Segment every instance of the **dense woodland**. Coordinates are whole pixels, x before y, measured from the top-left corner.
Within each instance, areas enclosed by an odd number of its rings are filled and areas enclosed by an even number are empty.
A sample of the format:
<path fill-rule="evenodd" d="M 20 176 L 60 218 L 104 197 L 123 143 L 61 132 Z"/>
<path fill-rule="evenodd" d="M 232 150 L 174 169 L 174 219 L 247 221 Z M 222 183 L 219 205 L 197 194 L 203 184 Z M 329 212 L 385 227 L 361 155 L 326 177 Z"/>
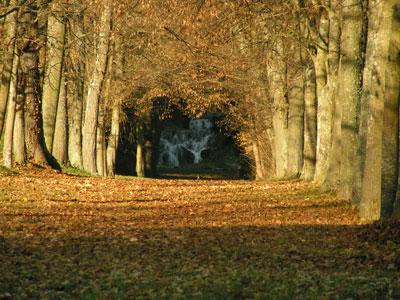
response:
<path fill-rule="evenodd" d="M 352 199 L 362 219 L 371 220 L 400 215 L 399 156 L 400 26 L 400 0 L 287 0 L 283 1 L 215 0 L 123 0 L 119 1 L 103 0 L 10 0 L 1 2 L 0 13 L 1 50 L 0 127 L 3 137 L 3 165 L 10 168 L 17 164 L 41 165 L 56 168 L 68 164 L 93 174 L 113 177 L 121 127 L 127 120 L 126 110 L 131 110 L 137 124 L 137 174 L 144 177 L 146 168 L 151 168 L 151 138 L 148 142 L 141 133 L 151 122 L 151 116 L 156 110 L 160 118 L 168 117 L 168 106 L 175 106 L 193 116 L 200 116 L 208 110 L 224 114 L 223 124 L 235 135 L 237 142 L 253 163 L 255 179 L 296 178 L 317 182 L 325 190 L 336 190 L 340 197 Z M 159 102 L 167 102 L 167 108 L 160 109 Z"/>

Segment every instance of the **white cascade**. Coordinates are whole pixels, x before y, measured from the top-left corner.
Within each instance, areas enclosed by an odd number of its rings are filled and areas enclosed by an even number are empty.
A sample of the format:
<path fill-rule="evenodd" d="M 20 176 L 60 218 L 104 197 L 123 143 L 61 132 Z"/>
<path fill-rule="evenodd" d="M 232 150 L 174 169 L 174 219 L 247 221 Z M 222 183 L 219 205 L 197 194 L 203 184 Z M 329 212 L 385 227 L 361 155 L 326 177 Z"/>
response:
<path fill-rule="evenodd" d="M 162 165 L 177 167 L 181 165 L 181 159 L 185 150 L 189 152 L 193 155 L 193 163 L 198 165 L 202 160 L 202 152 L 209 149 L 209 145 L 213 136 L 212 127 L 213 126 L 211 121 L 207 119 L 191 119 L 189 123 L 189 129 L 166 130 L 161 133 L 160 144 L 160 155 L 159 164 Z"/>

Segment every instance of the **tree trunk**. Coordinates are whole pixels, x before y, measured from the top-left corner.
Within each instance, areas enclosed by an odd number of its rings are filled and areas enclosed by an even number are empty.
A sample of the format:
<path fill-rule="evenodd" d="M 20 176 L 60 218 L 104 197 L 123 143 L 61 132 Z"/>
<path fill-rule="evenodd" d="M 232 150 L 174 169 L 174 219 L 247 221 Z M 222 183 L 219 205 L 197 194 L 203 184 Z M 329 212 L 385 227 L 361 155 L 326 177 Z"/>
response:
<path fill-rule="evenodd" d="M 293 82 L 293 86 L 291 86 L 289 94 L 289 108 L 288 131 L 288 156 L 287 160 L 288 164 L 287 171 L 288 176 L 297 177 L 301 175 L 303 164 L 304 130 L 304 77 L 301 66 L 300 74 L 295 74 L 296 77 Z M 301 64 L 301 59 L 299 59 L 297 63 Z"/>
<path fill-rule="evenodd" d="M 255 179 L 258 180 L 264 179 L 264 174 L 263 170 L 261 157 L 258 144 L 257 141 L 254 140 L 252 144 L 254 158 L 255 166 Z"/>
<path fill-rule="evenodd" d="M 331 142 L 332 124 L 332 100 L 329 93 L 327 72 L 328 74 L 327 65 L 329 52 L 321 49 L 322 47 L 326 48 L 326 45 L 320 40 L 320 48 L 318 48 L 318 52 L 314 61 L 316 72 L 317 97 L 318 101 L 317 114 L 317 139 L 316 162 L 316 167 L 314 179 L 316 182 L 321 183 L 324 179 L 326 175 L 328 162 L 328 155 Z M 321 16 L 319 32 L 320 39 L 328 41 L 329 31 L 329 20 L 327 12 L 325 10 Z"/>
<path fill-rule="evenodd" d="M 342 104 L 341 140 L 342 144 L 340 177 L 341 179 L 339 194 L 342 197 L 352 199 L 355 204 L 360 200 L 353 197 L 353 193 L 356 194 L 358 183 L 361 181 L 359 172 L 360 158 L 358 153 L 359 147 L 359 124 L 358 120 L 360 101 L 362 66 L 363 62 L 362 57 L 362 41 L 364 24 L 363 23 L 364 18 L 363 14 L 362 3 L 360 0 L 344 0 L 342 3 L 342 25 L 341 48 L 341 64 L 339 78 L 339 91 L 338 96 Z"/>
<path fill-rule="evenodd" d="M 62 16 L 58 15 L 57 11 L 60 10 L 59 0 L 54 0 L 52 6 L 52 10 L 48 18 L 47 29 L 46 56 L 46 62 L 43 86 L 42 106 L 43 114 L 43 128 L 46 146 L 48 151 L 51 153 L 53 152 L 53 143 L 57 113 L 57 108 L 60 95 L 64 52 L 65 24 L 62 20 Z"/>
<path fill-rule="evenodd" d="M 54 134 L 53 147 L 52 146 L 53 151 L 52 153 L 55 159 L 61 164 L 65 165 L 68 161 L 68 148 L 67 137 L 68 139 L 67 130 L 67 126 L 68 122 L 67 117 L 67 95 L 65 79 L 65 75 L 63 73 L 61 80 L 60 91 L 57 109 L 57 114 Z"/>
<path fill-rule="evenodd" d="M 400 56 L 400 25 L 400 0 L 393 0 L 393 10 L 391 39 L 389 51 L 389 59 L 387 63 L 386 76 L 385 102 L 383 132 L 383 141 L 382 182 L 382 205 L 385 212 L 388 208 L 400 217 L 400 202 L 396 202 L 396 188 L 400 198 L 400 187 L 397 186 L 400 169 L 398 165 L 399 161 L 399 109 L 400 87 L 400 64 L 398 60 Z M 396 212 L 396 206 L 398 209 Z"/>
<path fill-rule="evenodd" d="M 84 49 L 84 38 L 83 21 L 81 17 L 77 21 L 71 24 L 73 33 L 69 34 L 68 38 L 75 41 L 74 45 L 69 48 L 67 57 L 66 66 L 68 72 L 74 75 L 67 77 L 67 94 L 69 106 L 71 110 L 68 134 L 68 155 L 70 164 L 74 167 L 78 168 L 82 168 L 82 135 L 83 113 L 84 85 L 83 75 L 85 72 L 85 67 L 82 56 L 82 49 Z M 78 61 L 75 60 L 79 57 Z"/>
<path fill-rule="evenodd" d="M 9 88 L 13 64 L 14 54 L 14 47 L 16 35 L 17 27 L 17 18 L 18 12 L 16 11 L 6 16 L 4 25 L 5 29 L 5 36 L 2 42 L 5 47 L 5 54 L 3 60 L 3 66 L 1 75 L 0 96 L 0 137 L 3 131 L 5 116 L 7 105 L 7 101 L 9 93 Z M 10 0 L 10 6 L 15 6 L 18 2 L 15 0 Z"/>
<path fill-rule="evenodd" d="M 378 220 L 381 216 L 381 204 L 383 204 L 382 211 L 383 216 L 387 216 L 391 214 L 393 210 L 393 199 L 385 203 L 381 202 L 382 189 L 382 168 L 383 124 L 385 100 L 385 82 L 387 61 L 389 50 L 392 20 L 392 0 L 383 1 L 377 0 L 370 0 L 368 28 L 368 39 L 363 80 L 363 94 L 362 98 L 363 106 L 367 111 L 361 115 L 365 115 L 366 119 L 365 161 L 362 176 L 362 195 L 360 205 L 360 218 L 371 221 Z M 393 178 L 397 179 L 397 173 Z M 386 99 L 392 102 L 392 99 Z M 399 98 L 397 94 L 395 98 Z"/>
<path fill-rule="evenodd" d="M 105 115 L 104 117 L 105 112 L 105 108 L 101 104 L 99 112 L 99 117 L 97 129 L 96 140 L 96 159 L 97 173 L 101 176 L 106 176 L 106 165 L 105 154 L 106 156 L 105 147 Z"/>
<path fill-rule="evenodd" d="M 316 86 L 315 68 L 309 63 L 306 73 L 305 96 L 305 113 L 304 124 L 305 122 L 304 131 L 304 159 L 303 176 L 304 180 L 309 181 L 313 181 L 315 173 L 316 157 L 317 131 L 317 109 Z"/>
<path fill-rule="evenodd" d="M 399 122 L 399 116 L 395 116 L 396 120 L 392 123 L 390 123 L 391 117 L 400 111 L 398 109 L 400 94 L 400 65 L 398 59 L 400 55 L 400 36 L 397 34 L 400 30 L 400 5 L 399 0 L 395 0 L 391 41 L 389 53 L 390 53 L 386 85 L 385 116 L 389 119 L 385 119 L 384 128 L 384 134 L 388 132 L 394 132 L 395 138 L 399 138 L 398 126 L 396 126 L 396 121 Z M 396 218 L 400 218 L 400 167 L 398 164 L 398 170 L 397 192 L 395 202 L 393 206 L 394 210 L 393 214 Z M 391 155 L 386 152 L 388 149 L 383 150 L 384 167 L 389 163 Z M 383 142 L 385 148 L 393 133 L 390 134 L 386 136 L 385 134 Z M 394 108 L 390 118 L 388 115 L 391 105 Z M 399 152 L 397 152 L 397 163 L 400 164 L 400 159 Z M 387 189 L 387 190 L 391 190 L 390 181 L 388 181 Z M 386 197 L 387 192 L 383 189 L 383 197 Z M 383 178 L 385 179 L 386 174 L 384 171 Z M 389 99 L 393 101 L 392 105 L 390 104 Z M 395 98 L 397 94 L 397 103 Z"/>
<path fill-rule="evenodd" d="M 144 177 L 146 176 L 145 171 L 146 164 L 145 161 L 145 153 L 144 140 L 143 138 L 139 138 L 137 142 L 136 153 L 136 173 L 137 177 Z"/>
<path fill-rule="evenodd" d="M 17 164 L 25 164 L 26 160 L 25 137 L 24 132 L 25 134 L 25 121 L 24 116 L 25 114 L 24 109 L 25 103 L 24 92 L 25 88 L 23 83 L 22 76 L 19 76 L 18 80 L 17 99 L 15 117 L 14 123 L 13 144 L 13 148 L 14 162 Z"/>
<path fill-rule="evenodd" d="M 283 47 L 281 41 L 277 46 L 277 51 L 280 57 L 275 57 L 271 63 L 272 64 L 270 88 L 272 92 L 274 106 L 273 119 L 274 141 L 274 150 L 276 177 L 283 178 L 287 173 L 288 135 L 288 106 L 286 94 L 286 66 L 283 60 Z"/>
<path fill-rule="evenodd" d="M 100 29 L 96 55 L 96 59 L 93 73 L 89 83 L 86 108 L 85 113 L 85 119 L 83 127 L 83 143 L 82 147 L 83 161 L 83 168 L 94 175 L 97 171 L 96 164 L 96 135 L 98 122 L 99 102 L 99 98 L 101 94 L 101 90 L 107 65 L 107 57 L 110 39 L 111 23 L 111 4 L 107 1 L 103 9 L 100 22 Z"/>
<path fill-rule="evenodd" d="M 8 99 L 7 115 L 5 125 L 4 141 L 3 152 L 3 163 L 5 167 L 11 168 L 13 163 L 13 156 L 12 154 L 13 144 L 14 122 L 15 118 L 16 104 L 18 77 L 17 72 L 19 64 L 19 56 L 15 52 L 15 56 L 13 60 L 13 65 L 11 75 L 9 93 Z M 15 50 L 15 46 L 13 49 Z"/>
<path fill-rule="evenodd" d="M 115 165 L 118 148 L 120 129 L 120 108 L 118 104 L 114 105 L 114 106 L 112 110 L 111 125 L 111 132 L 108 138 L 107 153 L 106 158 L 107 156 L 107 175 L 110 176 L 114 176 L 115 174 Z"/>
<path fill-rule="evenodd" d="M 31 4 L 23 14 L 23 24 L 26 24 L 26 41 L 21 58 L 21 67 L 25 82 L 26 117 L 25 128 L 26 128 L 25 135 L 27 154 L 27 160 L 33 163 L 44 166 L 48 166 L 49 164 L 45 154 L 44 141 L 42 126 L 42 114 L 41 109 L 40 86 L 39 63 L 39 46 L 37 42 L 39 39 L 39 31 L 37 21 L 37 11 L 38 9 L 35 4 Z"/>
<path fill-rule="evenodd" d="M 338 186 L 340 167 L 340 150 L 341 116 L 341 110 L 340 101 L 337 96 L 338 90 L 337 88 L 338 84 L 339 58 L 340 48 L 340 28 L 338 15 L 335 9 L 338 5 L 337 0 L 331 1 L 331 5 L 329 13 L 329 41 L 328 64 L 328 70 L 327 83 L 323 92 L 323 97 L 326 97 L 327 105 L 325 109 L 327 109 L 326 115 L 331 117 L 326 121 L 326 126 L 332 128 L 329 130 L 324 130 L 325 133 L 319 133 L 329 136 L 329 142 L 327 137 L 325 141 L 328 142 L 327 149 L 327 154 L 326 167 L 321 162 L 320 171 L 320 175 L 316 175 L 315 180 L 322 182 L 322 190 L 329 190 Z M 320 145 L 321 151 L 325 146 L 321 140 Z"/>

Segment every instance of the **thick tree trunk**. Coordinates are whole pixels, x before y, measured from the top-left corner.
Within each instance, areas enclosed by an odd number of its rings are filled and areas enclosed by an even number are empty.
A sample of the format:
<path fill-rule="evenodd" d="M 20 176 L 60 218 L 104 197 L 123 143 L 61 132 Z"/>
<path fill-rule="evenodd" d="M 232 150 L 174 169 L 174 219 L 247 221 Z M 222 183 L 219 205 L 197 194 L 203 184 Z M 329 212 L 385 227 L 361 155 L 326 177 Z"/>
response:
<path fill-rule="evenodd" d="M 60 95 L 63 59 L 64 55 L 65 23 L 61 21 L 63 17 L 56 11 L 60 10 L 59 0 L 54 0 L 52 6 L 52 10 L 48 18 L 47 29 L 46 56 L 46 62 L 43 86 L 42 106 L 43 116 L 43 128 L 46 146 L 48 151 L 51 153 L 53 152 L 53 143 L 57 113 L 57 108 Z"/>
<path fill-rule="evenodd" d="M 304 180 L 309 181 L 313 181 L 315 173 L 316 157 L 317 131 L 317 107 L 316 88 L 316 84 L 315 69 L 310 63 L 306 71 L 305 94 L 305 113 L 304 124 L 305 122 L 304 131 L 304 159 L 303 176 Z"/>
<path fill-rule="evenodd" d="M 389 215 L 393 212 L 392 199 L 387 203 L 381 203 L 382 187 L 382 168 L 383 124 L 385 100 L 385 85 L 386 69 L 390 43 L 392 11 L 392 0 L 383 1 L 379 0 L 370 0 L 369 7 L 368 38 L 366 56 L 366 63 L 364 68 L 362 106 L 366 111 L 362 114 L 365 118 L 366 129 L 365 127 L 366 136 L 364 169 L 362 175 L 362 194 L 360 205 L 360 218 L 371 221 L 378 220 L 381 216 L 381 204 L 384 204 L 382 211 L 383 216 Z M 393 177 L 398 178 L 397 174 Z"/>
<path fill-rule="evenodd" d="M 357 189 L 361 180 L 359 169 L 360 162 L 359 149 L 359 124 L 358 119 L 360 103 L 361 80 L 362 66 L 363 62 L 362 55 L 362 41 L 364 25 L 363 21 L 364 19 L 362 5 L 362 1 L 358 0 L 344 0 L 342 3 L 342 25 L 341 48 L 341 62 L 339 78 L 339 91 L 338 96 L 342 103 L 341 140 L 342 144 L 340 177 L 341 179 L 339 193 L 341 197 L 352 199 L 355 204 L 360 200 L 356 199 L 352 196 L 357 194 Z"/>
<path fill-rule="evenodd" d="M 385 217 L 389 216 L 393 213 L 396 196 L 397 182 L 399 169 L 397 164 L 398 160 L 399 143 L 398 139 L 399 135 L 399 101 L 400 79 L 400 66 L 398 59 L 400 52 L 400 1 L 393 1 L 394 10 L 389 12 L 391 8 L 387 2 L 385 10 L 393 15 L 391 22 L 393 20 L 390 46 L 389 59 L 386 65 L 386 84 L 384 105 L 383 114 L 383 124 L 377 123 L 383 126 L 382 145 L 382 183 L 381 200 L 382 206 L 381 216 Z M 387 42 L 389 34 L 383 33 L 390 31 L 384 27 L 390 25 L 384 22 L 389 22 L 391 16 L 386 15 L 381 26 L 378 35 L 384 39 L 380 42 Z M 383 51 L 378 57 L 379 62 L 375 68 L 381 67 L 380 62 L 384 67 L 383 55 L 387 55 Z M 376 75 L 376 70 L 372 70 Z M 377 95 L 370 95 L 373 97 Z"/>
<path fill-rule="evenodd" d="M 119 138 L 120 132 L 120 108 L 118 104 L 115 104 L 112 110 L 111 125 L 111 130 L 110 134 L 108 138 L 107 153 L 106 158 L 107 156 L 107 175 L 110 176 L 114 176 L 115 174 L 115 167 L 116 157 L 118 149 Z"/>
<path fill-rule="evenodd" d="M 275 163 L 276 177 L 281 178 L 285 177 L 287 173 L 288 145 L 288 106 L 286 94 L 286 66 L 283 60 L 283 47 L 281 41 L 277 46 L 277 51 L 280 57 L 275 57 L 271 63 L 272 64 L 270 88 L 272 92 L 273 102 L 274 107 L 273 118 L 274 142 L 274 153 Z"/>
<path fill-rule="evenodd" d="M 84 60 L 82 57 L 82 49 L 84 49 L 84 31 L 82 18 L 78 18 L 77 21 L 71 24 L 72 29 L 68 37 L 70 40 L 74 40 L 74 45 L 70 45 L 66 62 L 67 72 L 74 75 L 67 77 L 67 96 L 70 109 L 71 110 L 68 134 L 68 156 L 70 164 L 74 167 L 78 168 L 82 168 L 82 135 L 83 113 L 84 85 L 83 74 L 85 74 L 85 67 Z"/>
<path fill-rule="evenodd" d="M 2 40 L 2 44 L 6 47 L 4 48 L 5 54 L 2 62 L 3 66 L 1 75 L 0 92 L 0 135 L 2 134 L 4 125 L 5 118 L 5 114 L 7 107 L 7 101 L 9 93 L 9 88 L 13 64 L 14 54 L 14 47 L 16 35 L 17 27 L 17 18 L 18 12 L 16 11 L 7 16 L 4 25 L 5 29 L 5 33 L 4 40 Z M 15 6 L 18 2 L 15 0 L 11 0 L 10 5 Z"/>
<path fill-rule="evenodd" d="M 318 52 L 314 62 L 316 73 L 317 97 L 318 101 L 317 116 L 317 139 L 316 162 L 316 167 L 314 179 L 316 182 L 320 183 L 324 180 L 327 171 L 329 150 L 331 142 L 332 126 L 332 99 L 330 94 L 330 90 L 328 86 L 328 76 L 327 64 L 329 52 L 321 49 L 327 47 L 324 42 L 320 41 L 320 48 L 318 48 Z M 320 39 L 328 42 L 329 36 L 329 21 L 328 14 L 325 10 L 321 16 L 319 32 Z"/>
<path fill-rule="evenodd" d="M 36 34 L 32 34 L 23 54 L 21 58 L 21 66 L 26 84 L 25 89 L 26 110 L 25 129 L 25 136 L 27 155 L 28 161 L 40 165 L 49 165 L 44 151 L 44 141 L 42 127 L 42 122 L 41 101 L 39 93 L 40 88 L 39 67 L 39 52 L 35 44 L 30 41 L 37 39 L 36 38 Z M 31 31 L 36 31 L 37 27 L 35 25 L 31 27 Z M 35 19 L 35 15 L 32 15 L 31 20 L 32 24 Z"/>
<path fill-rule="evenodd" d="M 111 26 L 111 3 L 107 2 L 103 9 L 100 22 L 100 29 L 98 43 L 97 47 L 95 64 L 93 73 L 89 83 L 86 108 L 85 113 L 85 119 L 83 129 L 83 143 L 82 147 L 83 161 L 83 168 L 87 171 L 93 174 L 97 173 L 96 162 L 96 135 L 98 122 L 99 102 L 99 98 L 101 94 L 101 90 L 107 65 L 107 57 L 109 46 Z"/>
<path fill-rule="evenodd" d="M 25 104 L 24 93 L 25 87 L 20 77 L 18 80 L 17 99 L 15 117 L 14 124 L 13 143 L 13 147 L 14 163 L 19 164 L 25 164 L 26 160 L 25 137 L 25 123 L 24 114 L 25 116 L 24 108 Z M 18 76 L 21 77 L 23 76 Z"/>
<path fill-rule="evenodd" d="M 296 177 L 300 176 L 302 172 L 303 162 L 304 134 L 304 72 L 300 70 L 293 81 L 293 84 L 290 89 L 289 96 L 289 108 L 288 131 L 288 141 L 287 176 Z M 301 60 L 297 61 L 300 65 Z"/>
<path fill-rule="evenodd" d="M 61 164 L 65 165 L 68 161 L 68 145 L 67 140 L 68 136 L 67 131 L 67 126 L 68 122 L 67 117 L 67 95 L 65 79 L 65 75 L 63 73 L 61 80 L 60 91 L 58 103 L 57 108 L 57 114 L 54 135 L 53 145 L 52 149 L 53 149 L 52 153 L 55 159 Z"/>
<path fill-rule="evenodd" d="M 13 145 L 14 121 L 15 119 L 16 105 L 18 78 L 17 72 L 19 64 L 19 57 L 16 53 L 13 61 L 13 65 L 11 75 L 8 100 L 7 115 L 5 125 L 4 141 L 3 152 L 3 163 L 5 167 L 11 168 L 13 163 L 13 157 L 12 153 Z"/>
<path fill-rule="evenodd" d="M 384 211 L 389 210 L 394 210 L 394 215 L 400 218 L 400 180 L 392 180 L 399 178 L 400 170 L 398 163 L 400 162 L 399 155 L 399 109 L 400 87 L 400 65 L 399 61 L 400 53 L 400 0 L 393 0 L 393 11 L 391 41 L 389 51 L 389 60 L 387 64 L 386 75 L 385 106 L 384 111 L 383 144 L 382 179 L 382 204 Z M 398 195 L 396 198 L 396 187 Z"/>
<path fill-rule="evenodd" d="M 328 110 L 325 114 L 331 118 L 327 119 L 326 126 L 331 130 L 325 130 L 320 127 L 320 131 L 324 130 L 324 133 L 320 133 L 330 137 L 328 141 L 328 137 L 324 140 L 328 143 L 326 167 L 321 162 L 320 171 L 320 175 L 316 175 L 316 180 L 321 181 L 323 190 L 329 190 L 337 187 L 338 185 L 340 168 L 340 144 L 341 122 L 341 106 L 339 98 L 337 97 L 338 89 L 337 90 L 338 82 L 340 44 L 340 27 L 337 13 L 335 9 L 338 4 L 336 0 L 331 2 L 331 7 L 329 13 L 329 42 L 328 65 L 328 72 L 327 83 L 323 92 L 323 97 L 326 97 L 327 105 L 324 109 Z M 320 144 L 321 151 L 326 146 L 321 139 Z"/>

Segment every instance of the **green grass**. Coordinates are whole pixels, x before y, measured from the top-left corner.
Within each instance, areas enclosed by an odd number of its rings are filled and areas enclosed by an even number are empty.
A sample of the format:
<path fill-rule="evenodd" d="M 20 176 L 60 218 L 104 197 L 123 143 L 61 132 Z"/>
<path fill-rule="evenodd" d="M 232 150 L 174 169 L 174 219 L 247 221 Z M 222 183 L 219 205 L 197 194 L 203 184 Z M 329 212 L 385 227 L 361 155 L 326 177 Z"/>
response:
<path fill-rule="evenodd" d="M 81 177 L 93 177 L 93 175 L 86 171 L 84 171 L 84 170 L 69 166 L 62 166 L 62 172 L 65 174 Z"/>
<path fill-rule="evenodd" d="M 18 175 L 18 172 L 16 172 L 12 170 L 1 165 L 0 166 L 0 176 L 13 176 Z"/>

